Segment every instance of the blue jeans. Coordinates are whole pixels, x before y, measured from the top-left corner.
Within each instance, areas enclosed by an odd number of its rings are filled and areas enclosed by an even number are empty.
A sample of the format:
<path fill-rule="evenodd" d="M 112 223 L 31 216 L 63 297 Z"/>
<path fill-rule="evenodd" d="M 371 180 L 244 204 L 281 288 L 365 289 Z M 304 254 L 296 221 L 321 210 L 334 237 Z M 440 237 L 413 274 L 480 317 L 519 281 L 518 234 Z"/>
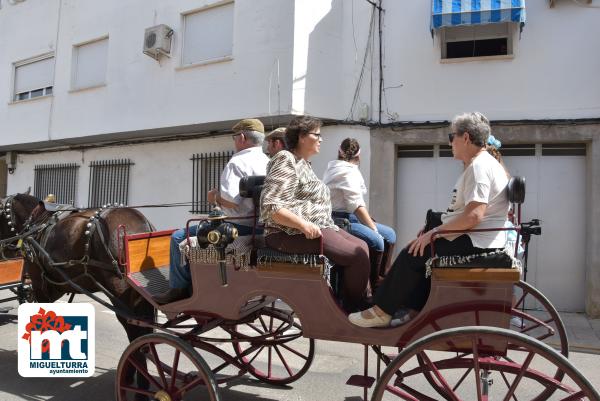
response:
<path fill-rule="evenodd" d="M 332 216 L 339 218 L 347 218 L 350 222 L 350 233 L 366 242 L 369 248 L 373 249 L 380 252 L 384 251 L 384 240 L 391 244 L 395 244 L 396 240 L 396 233 L 391 227 L 381 224 L 375 223 L 378 233 L 374 231 L 366 225 L 362 224 L 354 213 L 339 212 L 334 211 Z"/>
<path fill-rule="evenodd" d="M 186 238 L 186 229 L 182 228 L 173 232 L 170 243 L 170 264 L 169 268 L 170 274 L 169 279 L 171 288 L 188 288 L 191 284 L 191 278 L 189 262 L 181 263 L 181 252 L 178 245 Z M 230 222 L 230 223 L 236 227 L 238 231 L 238 235 L 243 236 L 252 234 L 252 227 L 245 226 Z M 189 236 L 196 236 L 198 227 L 198 225 L 189 226 Z M 262 229 L 257 229 L 256 231 L 257 235 L 262 233 Z"/>

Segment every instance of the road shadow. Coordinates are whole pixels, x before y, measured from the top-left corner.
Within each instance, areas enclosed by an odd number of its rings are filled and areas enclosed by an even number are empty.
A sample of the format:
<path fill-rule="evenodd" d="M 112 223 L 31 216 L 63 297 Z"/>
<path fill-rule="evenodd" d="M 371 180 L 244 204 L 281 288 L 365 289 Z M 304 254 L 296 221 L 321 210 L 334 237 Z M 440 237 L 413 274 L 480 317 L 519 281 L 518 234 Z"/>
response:
<path fill-rule="evenodd" d="M 8 312 L 4 312 L 0 313 L 0 326 L 11 324 L 15 324 L 16 325 L 18 320 L 17 311 L 16 309 L 12 309 L 12 310 Z"/>

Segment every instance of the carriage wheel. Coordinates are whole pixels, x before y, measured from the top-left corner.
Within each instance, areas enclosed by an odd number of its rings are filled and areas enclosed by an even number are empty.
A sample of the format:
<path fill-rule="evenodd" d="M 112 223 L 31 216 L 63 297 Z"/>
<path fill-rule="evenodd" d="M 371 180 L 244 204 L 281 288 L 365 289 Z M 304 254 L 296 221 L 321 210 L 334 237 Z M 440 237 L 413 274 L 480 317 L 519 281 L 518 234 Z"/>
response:
<path fill-rule="evenodd" d="M 516 302 L 511 311 L 511 329 L 537 339 L 545 342 L 557 349 L 563 355 L 568 358 L 569 347 L 567 335 L 565 327 L 559 314 L 551 303 L 542 293 L 526 282 L 521 281 L 515 284 L 515 300 Z"/>
<path fill-rule="evenodd" d="M 296 381 L 307 372 L 314 358 L 315 343 L 313 339 L 304 338 L 301 324 L 295 321 L 293 311 L 287 311 L 279 308 L 269 307 L 261 310 L 257 318 L 253 321 L 235 326 L 230 332 L 232 336 L 235 353 L 245 366 L 249 373 L 261 381 L 276 385 L 284 385 Z"/>
<path fill-rule="evenodd" d="M 490 327 L 473 326 L 445 330 L 431 334 L 411 344 L 401 352 L 385 370 L 374 391 L 371 401 L 394 400 L 429 401 L 440 399 L 439 388 L 444 388 L 443 399 L 460 400 L 547 400 L 550 396 L 539 397 L 546 393 L 554 394 L 556 400 L 600 401 L 600 396 L 587 379 L 563 356 L 545 344 L 531 337 L 509 330 Z M 501 357 L 489 351 L 491 344 L 508 344 L 507 354 Z M 434 379 L 434 385 L 422 376 L 428 371 Z M 558 369 L 563 376 L 563 380 L 556 380 L 553 376 Z M 452 347 L 454 351 L 433 351 Z M 420 364 L 418 358 L 425 363 Z"/>
<path fill-rule="evenodd" d="M 511 311 L 511 316 L 510 329 L 545 342 L 555 348 L 564 356 L 568 357 L 569 348 L 567 335 L 565 327 L 559 314 L 547 298 L 540 292 L 532 286 L 522 281 L 515 283 L 514 290 L 515 303 Z M 424 370 L 424 376 L 434 387 L 436 382 L 433 378 L 431 372 Z M 550 389 L 544 393 L 538 395 L 537 400 L 546 400 L 551 394 Z M 447 400 L 451 400 L 442 387 L 437 387 L 439 394 Z M 563 373 L 562 370 L 558 369 L 553 376 L 556 380 L 561 381 Z M 422 367 L 425 363 L 421 358 L 417 358 Z"/>
<path fill-rule="evenodd" d="M 127 347 L 118 364 L 116 384 L 116 399 L 119 401 L 142 400 L 140 399 L 166 401 L 203 400 L 217 401 L 221 399 L 219 395 L 217 386 L 209 367 L 201 356 L 188 344 L 179 338 L 161 333 L 156 333 L 143 336 L 135 340 Z M 142 385 L 133 382 L 129 379 L 131 370 L 135 371 L 136 375 L 143 377 L 146 383 Z M 164 365 L 169 365 L 170 369 L 164 369 Z"/>

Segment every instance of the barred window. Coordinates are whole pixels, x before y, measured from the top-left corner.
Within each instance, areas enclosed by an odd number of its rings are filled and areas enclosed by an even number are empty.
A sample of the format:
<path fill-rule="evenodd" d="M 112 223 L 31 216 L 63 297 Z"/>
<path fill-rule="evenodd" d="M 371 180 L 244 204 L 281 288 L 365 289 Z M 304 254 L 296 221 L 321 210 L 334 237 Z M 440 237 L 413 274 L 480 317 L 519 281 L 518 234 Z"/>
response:
<path fill-rule="evenodd" d="M 120 204 L 127 205 L 128 199 L 130 168 L 133 163 L 128 159 L 119 159 L 117 160 L 110 160 L 92 161 L 90 164 L 89 198 L 88 207 L 93 208 L 100 207 L 106 204 Z"/>
<path fill-rule="evenodd" d="M 192 191 L 192 208 L 191 213 L 207 213 L 211 210 L 207 200 L 207 194 L 211 189 L 216 188 L 220 185 L 220 175 L 226 165 L 233 155 L 233 151 L 227 152 L 218 152 L 212 153 L 194 154 L 192 158 L 193 164 Z"/>
<path fill-rule="evenodd" d="M 34 196 L 40 199 L 44 199 L 49 194 L 54 194 L 57 203 L 68 204 L 74 205 L 76 201 L 77 184 L 79 165 L 72 163 L 64 164 L 53 164 L 35 165 L 34 170 Z"/>

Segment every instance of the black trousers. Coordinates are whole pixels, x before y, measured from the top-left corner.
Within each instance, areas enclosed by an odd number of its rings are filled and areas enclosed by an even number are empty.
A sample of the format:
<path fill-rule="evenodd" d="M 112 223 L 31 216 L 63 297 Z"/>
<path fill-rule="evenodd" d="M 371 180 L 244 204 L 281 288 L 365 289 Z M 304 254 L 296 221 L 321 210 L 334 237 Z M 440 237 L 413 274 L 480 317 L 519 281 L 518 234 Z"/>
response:
<path fill-rule="evenodd" d="M 430 289 L 430 278 L 425 278 L 425 263 L 430 258 L 431 248 L 427 246 L 423 256 L 413 256 L 409 254 L 407 245 L 399 254 L 381 286 L 377 290 L 373 302 L 388 314 L 392 315 L 402 306 L 417 310 L 422 309 L 428 297 Z M 465 233 L 452 241 L 442 238 L 435 240 L 435 251 L 438 256 L 467 255 L 483 252 L 487 250 L 473 247 L 470 237 Z"/>

